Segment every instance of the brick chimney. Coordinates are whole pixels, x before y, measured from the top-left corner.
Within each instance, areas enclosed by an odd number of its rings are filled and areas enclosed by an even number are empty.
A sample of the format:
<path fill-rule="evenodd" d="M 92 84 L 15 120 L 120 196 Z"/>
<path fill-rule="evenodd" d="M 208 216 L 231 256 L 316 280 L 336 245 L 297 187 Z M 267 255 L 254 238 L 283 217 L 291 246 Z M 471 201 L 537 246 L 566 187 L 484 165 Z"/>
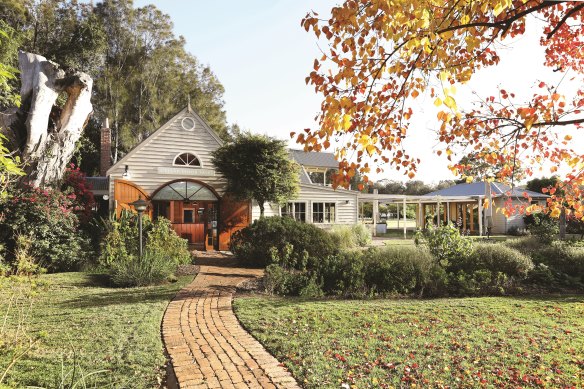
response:
<path fill-rule="evenodd" d="M 111 130 L 109 127 L 109 121 L 107 117 L 101 130 L 100 153 L 100 176 L 107 176 L 107 171 L 111 166 Z"/>

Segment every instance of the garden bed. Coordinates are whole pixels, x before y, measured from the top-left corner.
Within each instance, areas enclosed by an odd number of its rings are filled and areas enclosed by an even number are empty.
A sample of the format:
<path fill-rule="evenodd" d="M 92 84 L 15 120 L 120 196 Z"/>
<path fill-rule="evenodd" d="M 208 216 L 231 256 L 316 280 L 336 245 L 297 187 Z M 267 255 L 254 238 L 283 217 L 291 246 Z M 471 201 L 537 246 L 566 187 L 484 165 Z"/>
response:
<path fill-rule="evenodd" d="M 584 382 L 584 295 L 556 297 L 502 297 L 424 300 L 373 300 L 309 301 L 296 298 L 240 297 L 235 300 L 234 307 L 239 320 L 264 346 L 289 368 L 297 380 L 307 388 L 371 387 L 399 387 L 415 384 L 419 387 L 530 386 L 581 387 Z"/>
<path fill-rule="evenodd" d="M 32 335 L 42 331 L 47 335 L 9 371 L 7 383 L 16 387 L 39 386 L 48 388 L 77 386 L 84 387 L 116 388 L 120 387 L 149 388 L 158 386 L 163 379 L 165 359 L 160 332 L 160 324 L 166 307 L 178 290 L 192 280 L 193 276 L 181 276 L 175 283 L 129 289 L 103 287 L 98 277 L 82 273 L 62 273 L 41 276 L 41 280 L 48 283 L 47 290 L 42 290 L 35 301 L 30 319 L 26 321 L 29 328 L 27 332 Z M 5 313 L 8 291 L 0 289 L 0 312 Z M 0 353 L 0 371 L 8 364 L 8 355 Z M 82 375 L 86 377 L 84 385 L 80 385 Z"/>

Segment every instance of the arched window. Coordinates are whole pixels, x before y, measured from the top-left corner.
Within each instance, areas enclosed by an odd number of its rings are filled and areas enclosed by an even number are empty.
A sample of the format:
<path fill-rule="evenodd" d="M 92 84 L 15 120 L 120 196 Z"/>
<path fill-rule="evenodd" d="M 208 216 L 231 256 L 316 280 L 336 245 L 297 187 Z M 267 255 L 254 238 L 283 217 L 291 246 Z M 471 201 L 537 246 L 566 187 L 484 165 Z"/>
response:
<path fill-rule="evenodd" d="M 162 187 L 153 195 L 152 200 L 156 201 L 160 200 L 167 201 L 181 200 L 184 201 L 214 201 L 218 200 L 217 196 L 207 187 L 200 183 L 189 181 L 176 181 Z"/>
<path fill-rule="evenodd" d="M 189 166 L 200 167 L 201 165 L 200 161 L 199 160 L 194 154 L 190 153 L 182 153 L 176 157 L 174 161 L 174 165 L 185 166 Z"/>

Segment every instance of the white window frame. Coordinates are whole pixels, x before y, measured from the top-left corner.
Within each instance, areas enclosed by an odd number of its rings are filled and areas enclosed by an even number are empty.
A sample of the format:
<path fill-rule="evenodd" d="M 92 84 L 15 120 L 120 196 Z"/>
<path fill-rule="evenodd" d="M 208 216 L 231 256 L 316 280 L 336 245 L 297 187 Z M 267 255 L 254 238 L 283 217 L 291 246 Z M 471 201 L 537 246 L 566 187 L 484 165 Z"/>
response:
<path fill-rule="evenodd" d="M 311 220 L 313 224 L 333 224 L 337 222 L 337 212 L 338 206 L 337 202 L 331 201 L 316 201 L 318 202 L 313 201 L 311 205 Z M 323 210 L 322 209 L 323 218 L 322 222 L 315 221 L 315 215 L 321 212 L 315 212 L 314 207 L 317 204 L 322 204 Z M 326 220 L 326 204 L 330 204 L 334 205 L 334 213 L 328 213 L 333 215 L 333 220 Z"/>
<path fill-rule="evenodd" d="M 188 151 L 182 151 L 174 156 L 172 164 L 172 166 L 175 166 L 183 168 L 191 168 L 198 169 L 203 168 L 203 164 L 201 158 L 196 154 L 192 152 Z M 199 162 L 199 166 L 177 164 L 176 161 L 179 156 L 184 154 L 190 154 L 194 156 Z"/>
<path fill-rule="evenodd" d="M 309 219 L 309 215 L 308 210 L 309 207 L 307 202 L 305 201 L 291 201 L 286 203 L 285 203 L 284 207 L 286 207 L 290 205 L 292 205 L 292 213 L 291 215 L 287 215 L 285 216 L 290 216 L 296 220 L 296 215 L 295 204 L 304 204 L 305 208 L 304 217 L 304 223 L 308 223 Z M 280 216 L 284 216 L 282 213 L 282 208 L 284 208 L 280 206 L 279 208 Z"/>

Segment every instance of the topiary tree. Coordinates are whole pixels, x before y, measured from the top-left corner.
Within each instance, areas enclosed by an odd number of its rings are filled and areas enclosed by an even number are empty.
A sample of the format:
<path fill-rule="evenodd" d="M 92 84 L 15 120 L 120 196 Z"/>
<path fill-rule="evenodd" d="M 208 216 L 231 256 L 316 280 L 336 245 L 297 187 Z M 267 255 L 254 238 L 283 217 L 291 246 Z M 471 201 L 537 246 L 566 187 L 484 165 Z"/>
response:
<path fill-rule="evenodd" d="M 254 200 L 258 203 L 260 210 L 260 217 L 264 216 L 264 202 L 273 202 L 282 203 L 296 196 L 299 188 L 298 165 L 290 159 L 288 152 L 285 146 L 285 142 L 262 135 L 257 135 L 246 133 L 237 136 L 233 142 L 226 144 L 218 149 L 213 154 L 213 163 L 217 169 L 227 179 L 227 191 L 232 193 L 241 200 Z"/>

